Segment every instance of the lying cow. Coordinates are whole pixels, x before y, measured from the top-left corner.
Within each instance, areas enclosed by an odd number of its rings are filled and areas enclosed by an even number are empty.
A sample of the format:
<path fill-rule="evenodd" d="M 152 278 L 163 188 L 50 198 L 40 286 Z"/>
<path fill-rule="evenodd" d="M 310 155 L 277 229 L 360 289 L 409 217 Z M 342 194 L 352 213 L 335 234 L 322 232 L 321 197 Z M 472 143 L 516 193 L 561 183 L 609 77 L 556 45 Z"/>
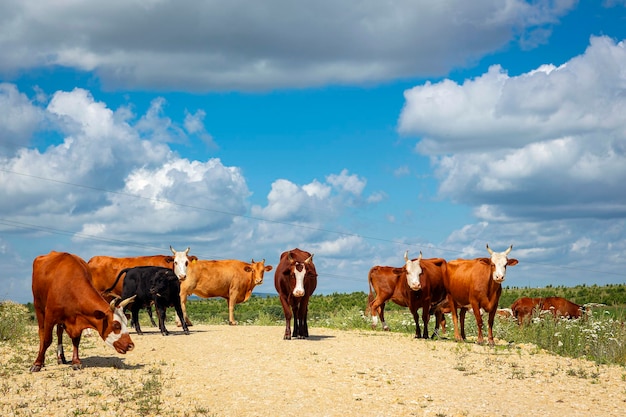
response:
<path fill-rule="evenodd" d="M 140 308 L 150 308 L 151 303 L 155 303 L 161 334 L 165 336 L 169 334 L 165 326 L 166 311 L 168 306 L 173 306 L 180 320 L 183 319 L 180 296 L 180 283 L 178 278 L 171 268 L 150 266 L 140 266 L 142 267 L 127 268 L 122 270 L 118 275 L 116 281 L 125 275 L 122 293 L 123 297 L 137 296 L 130 307 L 133 321 L 137 334 L 143 334 L 138 318 Z M 190 334 L 187 325 L 183 322 L 183 330 L 185 334 Z"/>

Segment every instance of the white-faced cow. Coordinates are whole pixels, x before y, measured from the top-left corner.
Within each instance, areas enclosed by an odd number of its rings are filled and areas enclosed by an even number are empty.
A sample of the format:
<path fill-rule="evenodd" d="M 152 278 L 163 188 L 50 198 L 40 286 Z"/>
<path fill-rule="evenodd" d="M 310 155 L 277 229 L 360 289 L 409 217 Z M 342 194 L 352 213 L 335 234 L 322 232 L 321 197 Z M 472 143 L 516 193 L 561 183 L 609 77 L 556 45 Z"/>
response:
<path fill-rule="evenodd" d="M 190 248 L 188 248 L 184 251 L 176 251 L 171 245 L 170 248 L 173 256 L 159 255 L 120 258 L 105 256 L 94 256 L 87 262 L 91 273 L 91 277 L 94 287 L 107 298 L 117 297 L 121 296 L 123 288 L 123 279 L 119 280 L 113 285 L 120 271 L 124 269 L 139 266 L 151 266 L 168 267 L 173 270 L 177 277 L 182 281 L 186 279 L 188 264 L 192 261 L 197 260 L 197 257 L 188 255 Z"/>
<path fill-rule="evenodd" d="M 148 266 L 140 266 L 142 267 L 127 268 L 122 270 L 118 275 L 118 280 L 125 274 L 122 294 L 122 298 L 136 297 L 130 307 L 133 321 L 137 334 L 143 334 L 138 318 L 140 308 L 150 308 L 151 303 L 154 303 L 157 311 L 157 315 L 159 322 L 159 328 L 162 335 L 166 336 L 170 334 L 165 325 L 166 311 L 168 306 L 173 306 L 178 316 L 179 320 L 183 320 L 183 315 L 180 298 L 180 281 L 171 268 Z M 182 325 L 184 333 L 188 335 L 189 331 L 187 326 L 184 320 Z"/>
<path fill-rule="evenodd" d="M 386 302 L 390 300 L 403 307 L 408 307 L 414 319 L 416 327 L 415 338 L 428 338 L 428 324 L 431 312 L 431 305 L 440 303 L 446 296 L 444 282 L 447 266 L 446 260 L 439 258 L 422 259 L 422 253 L 415 259 L 408 259 L 408 251 L 404 254 L 405 263 L 404 267 L 378 266 L 372 267 L 368 274 L 369 291 L 368 302 L 368 310 L 372 315 L 372 325 L 375 329 L 380 315 L 384 330 L 390 330 L 384 318 L 384 310 Z M 419 316 L 417 310 L 422 307 L 424 330 L 422 335 L 419 323 Z"/>
<path fill-rule="evenodd" d="M 488 314 L 488 339 L 490 345 L 494 345 L 492 328 L 502 290 L 501 283 L 505 280 L 507 266 L 513 266 L 518 264 L 518 260 L 507 258 L 512 249 L 512 245 L 503 252 L 495 252 L 486 245 L 487 250 L 491 256 L 490 258 L 478 258 L 470 260 L 461 259 L 448 262 L 448 272 L 445 283 L 453 321 L 456 341 L 465 340 L 465 315 L 468 309 L 472 308 L 476 320 L 478 331 L 477 342 L 481 345 L 484 341 L 482 327 L 483 323 L 481 312 L 482 307 Z M 460 308 L 460 316 L 457 316 L 457 308 Z M 460 333 L 458 322 L 460 317 Z"/>
<path fill-rule="evenodd" d="M 282 306 L 285 318 L 286 324 L 284 336 L 284 340 L 290 340 L 292 337 L 290 325 L 292 317 L 294 318 L 293 338 L 303 339 L 309 337 L 308 326 L 307 321 L 309 300 L 317 285 L 317 274 L 315 266 L 313 262 L 313 254 L 296 248 L 289 251 L 286 251 L 281 254 L 279 263 L 275 271 L 275 287 L 278 293 Z"/>
<path fill-rule="evenodd" d="M 32 372 L 39 372 L 45 363 L 45 353 L 52 342 L 53 329 L 56 325 L 59 342 L 57 352 L 57 363 L 66 363 L 60 336 L 64 328 L 72 340 L 73 348 L 72 367 L 77 370 L 82 367 L 79 355 L 79 346 L 82 330 L 89 328 L 95 329 L 107 345 L 115 349 L 118 353 L 123 354 L 133 349 L 134 345 L 128 333 L 127 320 L 123 312 L 123 307 L 132 300 L 125 300 L 116 307 L 116 299 L 109 304 L 91 284 L 89 269 L 85 261 L 73 254 L 52 251 L 48 254 L 36 257 L 33 263 L 32 287 L 34 306 L 39 328 L 39 353 L 30 370 Z"/>
<path fill-rule="evenodd" d="M 262 284 L 264 277 L 264 273 L 272 270 L 273 266 L 264 264 L 265 260 L 256 263 L 253 258 L 251 263 L 235 260 L 199 260 L 191 263 L 187 271 L 187 279 L 181 282 L 180 293 L 181 303 L 184 319 L 188 326 L 192 325 L 187 314 L 186 307 L 187 297 L 193 294 L 203 298 L 220 297 L 227 299 L 229 315 L 229 324 L 234 325 L 238 324 L 234 318 L 234 305 L 247 301 L 250 297 L 255 286 Z"/>

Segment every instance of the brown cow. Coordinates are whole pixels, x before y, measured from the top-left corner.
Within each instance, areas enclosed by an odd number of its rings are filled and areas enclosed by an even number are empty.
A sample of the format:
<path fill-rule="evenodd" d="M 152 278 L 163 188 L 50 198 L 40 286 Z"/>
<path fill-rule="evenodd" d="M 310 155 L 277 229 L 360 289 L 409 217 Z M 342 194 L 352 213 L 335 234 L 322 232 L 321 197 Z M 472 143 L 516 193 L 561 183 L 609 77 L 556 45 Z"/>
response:
<path fill-rule="evenodd" d="M 482 329 L 483 322 L 480 310 L 481 308 L 488 312 L 488 338 L 490 346 L 494 345 L 492 328 L 502 290 L 501 284 L 505 279 L 506 267 L 518 264 L 518 259 L 507 259 L 508 255 L 512 249 L 512 244 L 505 252 L 495 252 L 486 245 L 487 250 L 491 256 L 490 258 L 478 258 L 471 260 L 465 260 L 461 259 L 448 262 L 445 285 L 448 292 L 448 300 L 450 304 L 456 340 L 466 339 L 464 326 L 467 309 L 472 307 L 478 330 L 477 342 L 481 345 L 484 341 Z M 460 308 L 460 334 L 457 312 L 457 308 Z"/>
<path fill-rule="evenodd" d="M 32 372 L 39 372 L 45 363 L 45 352 L 52 342 L 53 327 L 57 325 L 57 336 L 61 335 L 64 328 L 72 340 L 73 348 L 72 369 L 80 369 L 79 346 L 82 330 L 89 328 L 96 329 L 105 343 L 115 349 L 118 353 L 123 354 L 133 349 L 134 345 L 129 335 L 126 318 L 123 312 L 123 307 L 132 300 L 126 300 L 116 307 L 113 300 L 110 305 L 91 284 L 89 268 L 84 260 L 73 254 L 52 251 L 48 254 L 39 256 L 33 261 L 32 288 L 35 311 L 38 323 L 40 344 L 38 355 L 30 370 Z M 60 338 L 56 357 L 59 363 L 66 363 Z"/>
<path fill-rule="evenodd" d="M 286 322 L 286 326 L 284 336 L 284 340 L 290 340 L 292 337 L 290 325 L 292 316 L 294 319 L 293 337 L 301 339 L 309 337 L 307 320 L 308 310 L 308 303 L 310 298 L 317 286 L 317 274 L 313 260 L 313 254 L 296 248 L 290 251 L 286 251 L 281 254 L 279 263 L 275 271 L 275 287 L 278 293 L 283 309 Z"/>
<path fill-rule="evenodd" d="M 229 324 L 234 325 L 238 324 L 234 318 L 234 305 L 247 301 L 250 297 L 255 286 L 262 284 L 264 277 L 264 273 L 272 270 L 273 266 L 264 264 L 265 260 L 256 263 L 253 258 L 251 263 L 235 260 L 200 260 L 192 262 L 187 269 L 187 278 L 180 283 L 180 298 L 184 319 L 188 326 L 192 325 L 187 314 L 186 306 L 187 298 L 192 294 L 205 298 L 216 297 L 221 297 L 227 300 L 229 315 Z M 182 325 L 179 321 L 177 317 L 177 325 Z"/>
<path fill-rule="evenodd" d="M 108 299 L 121 296 L 123 289 L 123 279 L 117 280 L 116 279 L 120 271 L 124 269 L 140 266 L 156 266 L 172 268 L 181 281 L 186 278 L 187 271 L 187 267 L 190 261 L 197 260 L 197 256 L 188 256 L 190 248 L 188 248 L 184 251 L 177 251 L 170 246 L 173 256 L 159 255 L 120 258 L 105 256 L 94 256 L 87 262 L 91 273 L 91 278 L 94 286 L 100 293 L 110 293 L 103 296 Z"/>
<path fill-rule="evenodd" d="M 534 311 L 537 315 L 541 311 L 543 304 L 543 297 L 537 297 L 533 298 L 529 297 L 520 297 L 512 303 L 511 308 L 510 306 L 513 315 L 517 320 L 520 325 L 526 320 L 531 318 Z"/>
<path fill-rule="evenodd" d="M 417 259 L 408 260 L 408 251 L 404 255 L 405 265 L 400 268 L 385 266 L 376 266 L 371 268 L 368 275 L 369 288 L 368 309 L 372 315 L 372 325 L 375 329 L 377 322 L 377 314 L 379 314 L 385 331 L 390 329 L 384 320 L 384 313 L 385 303 L 390 299 L 400 306 L 407 307 L 413 316 L 416 326 L 415 338 L 428 338 L 428 324 L 431 312 L 431 306 L 445 300 L 446 294 L 444 283 L 444 277 L 446 273 L 446 261 L 440 258 L 422 259 L 422 252 Z M 419 323 L 419 316 L 417 312 L 418 308 L 422 308 L 422 318 L 424 326 L 424 332 L 422 335 Z"/>
<path fill-rule="evenodd" d="M 585 311 L 585 307 L 572 302 L 564 298 L 560 297 L 546 297 L 543 302 L 542 311 L 550 311 L 555 318 L 559 317 L 572 319 L 582 317 Z"/>

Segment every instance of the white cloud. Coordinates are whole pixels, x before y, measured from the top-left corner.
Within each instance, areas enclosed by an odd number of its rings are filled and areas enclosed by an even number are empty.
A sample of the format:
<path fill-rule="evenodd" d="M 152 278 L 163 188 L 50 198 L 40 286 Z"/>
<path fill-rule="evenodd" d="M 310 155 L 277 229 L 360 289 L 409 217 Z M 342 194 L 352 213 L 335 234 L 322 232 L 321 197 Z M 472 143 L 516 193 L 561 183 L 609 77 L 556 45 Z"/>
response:
<path fill-rule="evenodd" d="M 252 5 L 248 1 L 212 2 L 193 2 L 180 7 L 176 1 L 134 2 L 113 0 L 103 4 L 95 2 L 68 2 L 44 4 L 35 0 L 4 1 L 0 11 L 0 72 L 10 73 L 23 68 L 59 66 L 97 72 L 106 88 L 141 89 L 149 88 L 199 91 L 240 89 L 251 90 L 324 85 L 328 83 L 349 84 L 388 80 L 400 77 L 442 75 L 453 68 L 478 59 L 487 52 L 498 50 L 518 38 L 523 44 L 540 43 L 552 25 L 576 4 L 574 0 L 528 2 L 520 0 L 486 0 L 472 3 L 456 0 L 426 2 L 417 7 L 414 2 L 405 0 L 380 1 L 368 0 L 359 2 L 323 0 L 312 3 L 272 0 Z"/>
<path fill-rule="evenodd" d="M 572 59 L 560 67 L 545 66 L 517 77 L 508 77 L 501 68 L 493 67 L 481 77 L 458 84 L 448 80 L 413 88 L 405 93 L 406 101 L 399 123 L 400 132 L 421 136 L 417 151 L 434 157 L 437 175 L 440 180 L 439 194 L 456 202 L 477 206 L 476 215 L 487 220 L 513 219 L 522 216 L 532 219 L 622 216 L 626 214 L 626 195 L 620 190 L 626 179 L 626 85 L 626 46 L 624 42 L 616 43 L 605 37 L 593 37 L 586 53 Z"/>
<path fill-rule="evenodd" d="M 32 104 L 26 95 L 18 91 L 16 85 L 5 83 L 0 83 L 0 125 L 0 155 L 5 154 L 11 155 L 22 146 L 29 145 L 33 132 L 40 128 L 40 124 L 44 122 L 44 113 L 40 108 Z"/>

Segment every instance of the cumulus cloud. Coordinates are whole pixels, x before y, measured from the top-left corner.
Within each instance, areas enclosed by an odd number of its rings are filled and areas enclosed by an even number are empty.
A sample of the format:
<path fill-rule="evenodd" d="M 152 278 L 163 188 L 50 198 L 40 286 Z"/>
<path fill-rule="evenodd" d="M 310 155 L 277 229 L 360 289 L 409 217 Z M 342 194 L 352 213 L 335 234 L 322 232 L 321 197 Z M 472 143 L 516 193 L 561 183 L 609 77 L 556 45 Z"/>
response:
<path fill-rule="evenodd" d="M 604 37 L 592 37 L 585 53 L 572 59 L 560 67 L 547 65 L 516 77 L 509 77 L 501 67 L 493 67 L 481 76 L 460 84 L 447 80 L 434 84 L 427 83 L 405 92 L 406 102 L 399 121 L 400 133 L 422 137 L 416 148 L 421 154 L 432 155 L 440 183 L 439 192 L 441 196 L 476 207 L 475 214 L 484 220 L 500 220 L 524 217 L 531 219 L 597 217 L 623 217 L 626 213 L 626 195 L 620 191 L 626 178 L 626 84 L 626 44 Z"/>
<path fill-rule="evenodd" d="M 175 1 L 133 2 L 113 0 L 103 4 L 92 2 L 69 2 L 44 4 L 34 0 L 12 0 L 3 2 L 0 14 L 0 71 L 8 75 L 23 68 L 60 66 L 98 73 L 106 88 L 119 89 L 155 88 L 194 91 L 227 90 L 251 90 L 324 85 L 329 83 L 348 84 L 382 81 L 399 77 L 444 75 L 452 68 L 478 59 L 487 52 L 499 49 L 513 41 L 537 44 L 550 33 L 550 27 L 576 4 L 575 0 L 550 1 L 490 0 L 469 3 L 457 0 L 428 1 L 416 8 L 414 2 L 403 0 L 384 2 L 370 0 L 358 2 L 323 0 L 312 3 L 272 0 L 252 5 L 248 1 L 210 2 L 191 2 L 182 7 Z"/>
<path fill-rule="evenodd" d="M 38 107 L 32 104 L 30 99 L 24 94 L 18 91 L 15 85 L 7 83 L 0 83 L 0 107 L 3 111 L 0 114 L 0 147 L 0 156 L 4 154 L 12 154 L 19 148 L 30 144 L 33 132 L 35 132 L 45 120 L 44 112 Z"/>

